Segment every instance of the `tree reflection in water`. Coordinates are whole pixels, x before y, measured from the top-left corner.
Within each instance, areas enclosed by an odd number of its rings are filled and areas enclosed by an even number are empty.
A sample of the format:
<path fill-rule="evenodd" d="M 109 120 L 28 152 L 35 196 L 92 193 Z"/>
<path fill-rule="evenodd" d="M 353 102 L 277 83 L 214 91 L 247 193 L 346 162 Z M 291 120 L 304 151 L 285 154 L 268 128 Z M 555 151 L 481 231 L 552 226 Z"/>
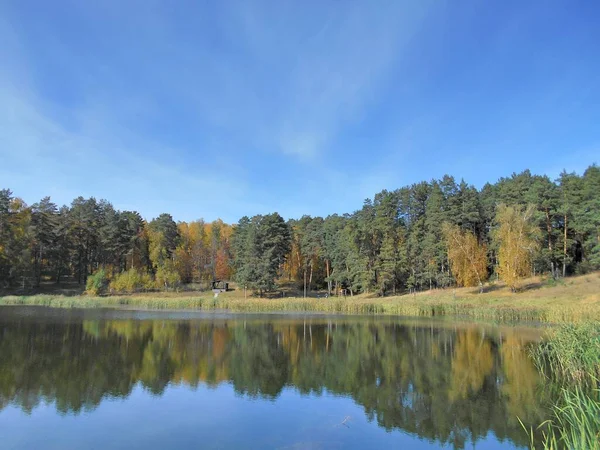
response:
<path fill-rule="evenodd" d="M 228 381 L 239 394 L 257 398 L 276 399 L 284 387 L 293 387 L 301 394 L 329 392 L 351 397 L 363 407 L 368 417 L 387 430 L 398 429 L 431 440 L 461 448 L 486 436 L 491 430 L 500 440 L 508 439 L 518 445 L 527 445 L 528 440 L 516 417 L 527 426 L 535 426 L 544 420 L 550 400 L 538 373 L 527 356 L 527 341 L 516 329 L 492 330 L 472 325 L 461 327 L 435 325 L 429 322 L 336 318 L 290 319 L 148 320 L 40 320 L 32 318 L 3 316 L 0 320 L 0 408 L 13 403 L 29 413 L 41 402 L 52 402 L 61 413 L 92 410 L 107 397 L 127 397 L 138 383 L 154 394 L 160 395 L 170 383 L 196 387 L 200 382 L 210 386 Z"/>

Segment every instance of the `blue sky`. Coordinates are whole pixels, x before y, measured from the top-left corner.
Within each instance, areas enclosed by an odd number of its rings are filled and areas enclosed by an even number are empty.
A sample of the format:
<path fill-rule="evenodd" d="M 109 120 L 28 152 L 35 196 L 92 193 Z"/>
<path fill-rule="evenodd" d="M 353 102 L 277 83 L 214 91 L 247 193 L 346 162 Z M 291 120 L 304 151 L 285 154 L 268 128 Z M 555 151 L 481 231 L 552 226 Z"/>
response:
<path fill-rule="evenodd" d="M 600 158 L 600 3 L 593 1 L 399 1 L 258 1 L 56 0 L 52 1 L 2 0 L 0 10 L 0 187 L 8 187 L 30 204 L 48 194 L 61 205 L 80 195 L 108 199 L 119 209 L 139 210 L 147 219 L 168 211 L 178 220 L 221 218 L 232 223 L 244 215 L 277 211 L 285 217 L 351 212 L 376 192 L 451 174 L 478 186 L 526 168 L 555 177 L 563 169 L 580 172 Z"/>

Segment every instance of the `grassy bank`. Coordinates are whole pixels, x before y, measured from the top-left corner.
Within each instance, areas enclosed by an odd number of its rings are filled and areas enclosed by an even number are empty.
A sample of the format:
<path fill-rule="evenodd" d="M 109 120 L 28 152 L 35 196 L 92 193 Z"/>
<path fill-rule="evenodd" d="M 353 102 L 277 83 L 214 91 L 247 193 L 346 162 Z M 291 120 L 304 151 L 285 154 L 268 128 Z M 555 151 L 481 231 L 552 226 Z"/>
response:
<path fill-rule="evenodd" d="M 65 308 L 128 307 L 147 309 L 178 309 L 225 310 L 237 312 L 309 312 L 352 314 L 384 314 L 431 317 L 436 316 L 459 316 L 503 322 L 510 321 L 535 321 L 553 323 L 573 323 L 600 319 L 600 274 L 593 274 L 569 279 L 562 283 L 549 282 L 538 278 L 526 281 L 522 292 L 513 293 L 501 284 L 489 285 L 482 295 L 472 288 L 437 290 L 383 298 L 366 295 L 342 298 L 301 298 L 293 297 L 270 299 L 250 297 L 244 299 L 243 292 L 237 291 L 224 293 L 215 299 L 211 293 L 150 293 L 125 296 L 107 296 L 103 297 L 38 295 L 28 296 L 10 296 L 0 297 L 0 305 L 40 305 Z"/>

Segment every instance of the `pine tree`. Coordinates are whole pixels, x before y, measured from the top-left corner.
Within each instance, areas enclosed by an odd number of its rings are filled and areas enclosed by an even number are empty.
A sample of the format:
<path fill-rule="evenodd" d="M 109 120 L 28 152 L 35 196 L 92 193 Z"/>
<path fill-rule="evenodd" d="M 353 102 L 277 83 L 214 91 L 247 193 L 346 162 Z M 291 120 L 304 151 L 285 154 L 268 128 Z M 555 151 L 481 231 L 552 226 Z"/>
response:
<path fill-rule="evenodd" d="M 562 257 L 562 275 L 564 278 L 567 274 L 567 269 L 574 261 L 573 246 L 581 240 L 576 239 L 575 233 L 578 223 L 573 223 L 576 217 L 577 207 L 581 202 L 581 191 L 582 187 L 581 178 L 574 173 L 568 173 L 564 171 L 560 174 L 559 181 L 559 203 L 560 225 L 562 229 L 561 237 Z"/>
<path fill-rule="evenodd" d="M 583 257 L 587 265 L 583 270 L 596 270 L 600 269 L 600 167 L 593 165 L 586 170 L 583 176 L 581 187 L 581 196 L 580 201 L 575 211 L 575 227 L 577 232 L 582 238 L 582 245 Z"/>
<path fill-rule="evenodd" d="M 273 290 L 277 278 L 291 247 L 291 234 L 288 226 L 279 214 L 274 213 L 267 215 L 258 215 L 251 218 L 243 217 L 239 222 L 234 232 L 232 243 L 234 251 L 234 262 L 236 269 L 236 280 L 245 287 L 253 289 L 261 296 L 266 292 Z"/>
<path fill-rule="evenodd" d="M 57 237 L 56 233 L 57 225 L 57 216 L 58 210 L 56 204 L 52 203 L 49 197 L 45 197 L 38 203 L 32 205 L 32 216 L 31 216 L 33 236 L 33 249 L 34 281 L 36 286 L 40 285 L 43 268 L 44 264 L 50 266 L 55 255 L 55 244 Z"/>

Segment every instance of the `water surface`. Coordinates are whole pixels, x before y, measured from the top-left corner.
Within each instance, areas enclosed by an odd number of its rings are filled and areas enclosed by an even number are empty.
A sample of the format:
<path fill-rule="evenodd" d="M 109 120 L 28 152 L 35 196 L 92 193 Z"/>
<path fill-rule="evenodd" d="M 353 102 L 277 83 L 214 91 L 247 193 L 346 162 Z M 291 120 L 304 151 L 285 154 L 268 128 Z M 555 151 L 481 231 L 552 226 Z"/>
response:
<path fill-rule="evenodd" d="M 0 440 L 3 448 L 229 448 L 286 449 L 357 448 L 511 448 L 528 446 L 528 439 L 517 418 L 533 428 L 546 419 L 552 398 L 527 355 L 527 347 L 539 339 L 540 330 L 442 321 L 397 318 L 206 314 L 187 312 L 166 313 L 107 310 L 65 310 L 36 307 L 0 307 Z"/>

